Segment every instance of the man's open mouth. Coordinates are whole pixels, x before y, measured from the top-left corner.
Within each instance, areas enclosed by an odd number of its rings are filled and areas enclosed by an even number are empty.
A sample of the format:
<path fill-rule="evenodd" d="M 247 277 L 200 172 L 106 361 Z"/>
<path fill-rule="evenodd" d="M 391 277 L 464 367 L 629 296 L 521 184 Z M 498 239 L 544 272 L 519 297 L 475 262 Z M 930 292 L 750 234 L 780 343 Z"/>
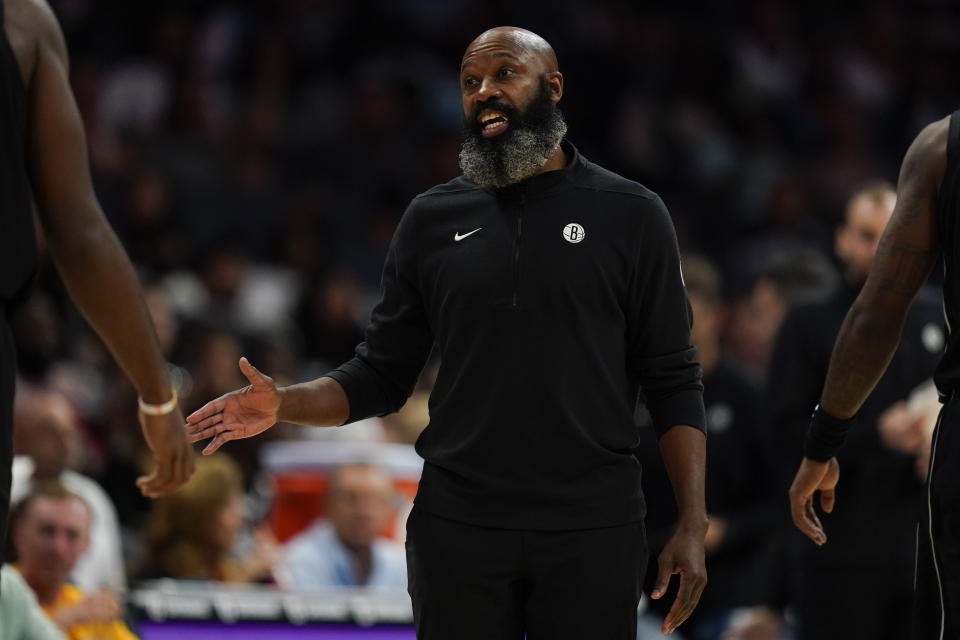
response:
<path fill-rule="evenodd" d="M 481 126 L 482 135 L 486 138 L 490 138 L 501 134 L 507 130 L 508 126 L 508 118 L 503 112 L 492 110 L 482 112 L 478 119 Z"/>

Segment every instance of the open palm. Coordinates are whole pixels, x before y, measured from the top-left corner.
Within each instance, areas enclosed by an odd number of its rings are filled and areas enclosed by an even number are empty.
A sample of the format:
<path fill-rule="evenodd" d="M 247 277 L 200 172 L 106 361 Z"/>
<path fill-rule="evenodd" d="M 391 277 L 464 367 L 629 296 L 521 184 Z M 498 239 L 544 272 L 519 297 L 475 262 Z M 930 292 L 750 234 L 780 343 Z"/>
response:
<path fill-rule="evenodd" d="M 249 386 L 226 394 L 208 403 L 187 417 L 187 431 L 192 442 L 213 438 L 202 451 L 206 455 L 211 454 L 227 442 L 234 439 L 252 437 L 272 427 L 277 421 L 277 414 L 280 404 L 280 395 L 272 378 L 261 373 L 245 357 L 240 359 L 239 364 L 241 371 L 250 382 Z"/>

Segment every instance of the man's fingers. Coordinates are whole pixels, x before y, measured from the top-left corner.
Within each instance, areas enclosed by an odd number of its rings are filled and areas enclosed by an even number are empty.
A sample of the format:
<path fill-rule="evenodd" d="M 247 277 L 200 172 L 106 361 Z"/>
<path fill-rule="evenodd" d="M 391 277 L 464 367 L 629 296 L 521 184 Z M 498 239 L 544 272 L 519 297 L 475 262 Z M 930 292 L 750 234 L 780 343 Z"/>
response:
<path fill-rule="evenodd" d="M 175 487 L 168 475 L 161 474 L 157 468 L 148 476 L 144 476 L 137 479 L 137 484 L 140 489 L 142 494 L 150 498 L 156 498 L 171 492 Z"/>
<path fill-rule="evenodd" d="M 190 414 L 186 419 L 188 423 L 193 424 L 199 422 L 208 417 L 220 412 L 224 409 L 226 402 L 226 395 L 219 398 L 208 403 L 196 411 Z"/>
<path fill-rule="evenodd" d="M 657 562 L 659 566 L 658 575 L 651 596 L 654 599 L 659 599 L 665 594 L 674 568 L 671 563 L 666 563 L 661 560 Z"/>
<path fill-rule="evenodd" d="M 208 429 L 208 428 L 221 422 L 223 418 L 223 412 L 218 412 L 197 422 L 192 424 L 188 422 L 187 427 L 187 432 L 192 436 Z M 197 440 L 193 440 L 194 443 Z"/>
<path fill-rule="evenodd" d="M 670 633 L 680 625 L 690 613 L 684 614 L 687 608 L 686 600 L 688 588 L 684 583 L 686 582 L 681 574 L 680 583 L 680 587 L 676 598 L 663 622 L 662 629 L 663 633 Z"/>
<path fill-rule="evenodd" d="M 192 449 L 187 446 L 181 446 L 176 448 L 169 460 L 157 465 L 150 475 L 138 477 L 136 483 L 142 494 L 150 498 L 154 498 L 171 493 L 184 484 L 192 475 L 195 465 Z"/>
<path fill-rule="evenodd" d="M 239 364 L 241 371 L 255 389 L 261 389 L 271 386 L 272 379 L 262 373 L 248 361 L 246 357 L 241 357 Z"/>
<path fill-rule="evenodd" d="M 680 571 L 680 582 L 677 596 L 671 608 L 664 621 L 662 629 L 665 633 L 671 633 L 684 622 L 688 619 L 695 609 L 706 585 L 706 576 L 693 576 L 685 571 Z"/>
<path fill-rule="evenodd" d="M 234 439 L 233 431 L 225 430 L 216 435 L 216 436 L 202 451 L 203 455 L 210 455 L 216 451 L 227 442 Z"/>
<path fill-rule="evenodd" d="M 797 497 L 792 500 L 791 508 L 792 518 L 795 525 L 799 529 L 812 540 L 819 545 L 826 541 L 826 537 L 812 506 L 812 498 L 808 497 L 804 502 L 799 503 Z"/>
<path fill-rule="evenodd" d="M 821 507 L 825 513 L 831 513 L 834 507 L 835 501 L 835 491 L 832 489 L 821 491 Z"/>
<path fill-rule="evenodd" d="M 813 506 L 813 498 L 809 497 L 805 503 L 804 514 L 805 512 L 805 518 L 812 526 L 821 537 L 825 538 L 822 524 Z"/>
<path fill-rule="evenodd" d="M 190 434 L 190 441 L 193 443 L 215 437 L 221 433 L 228 430 L 222 423 L 216 423 L 211 426 L 201 430 L 196 431 Z"/>

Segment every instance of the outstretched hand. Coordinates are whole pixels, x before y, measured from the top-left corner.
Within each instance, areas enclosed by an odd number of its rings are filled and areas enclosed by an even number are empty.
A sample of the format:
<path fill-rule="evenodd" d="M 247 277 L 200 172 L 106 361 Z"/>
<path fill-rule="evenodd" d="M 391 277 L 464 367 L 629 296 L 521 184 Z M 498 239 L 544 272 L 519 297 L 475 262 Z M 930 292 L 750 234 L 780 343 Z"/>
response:
<path fill-rule="evenodd" d="M 255 436 L 271 427 L 277 422 L 281 396 L 273 379 L 257 370 L 244 356 L 239 362 L 240 370 L 250 382 L 249 386 L 226 394 L 208 403 L 187 417 L 186 428 L 192 442 L 213 438 L 202 451 L 205 456 L 213 453 L 230 440 Z"/>
<path fill-rule="evenodd" d="M 835 457 L 826 462 L 819 462 L 805 457 L 794 479 L 789 491 L 792 518 L 795 525 L 806 535 L 818 545 L 824 544 L 827 539 L 822 525 L 813 506 L 813 493 L 820 491 L 821 507 L 825 513 L 831 513 L 835 503 L 835 488 L 839 480 L 839 466 Z"/>

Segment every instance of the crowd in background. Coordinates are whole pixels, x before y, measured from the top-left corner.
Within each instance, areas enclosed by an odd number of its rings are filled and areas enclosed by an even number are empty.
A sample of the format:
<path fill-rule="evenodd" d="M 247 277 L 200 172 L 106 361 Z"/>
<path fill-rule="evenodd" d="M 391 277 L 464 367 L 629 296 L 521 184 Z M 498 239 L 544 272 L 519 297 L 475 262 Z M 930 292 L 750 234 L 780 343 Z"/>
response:
<path fill-rule="evenodd" d="M 254 3 L 202 1 L 132 3 L 115 0 L 51 0 L 70 47 L 70 77 L 87 129 L 95 183 L 102 206 L 137 268 L 186 413 L 245 382 L 236 365 L 241 354 L 280 382 L 313 378 L 351 356 L 377 292 L 379 273 L 393 230 L 412 196 L 457 175 L 462 110 L 457 74 L 463 48 L 479 32 L 498 23 L 532 28 L 554 44 L 565 79 L 564 111 L 571 140 L 585 156 L 659 192 L 674 218 L 682 251 L 712 260 L 724 277 L 722 348 L 758 386 L 767 379 L 766 365 L 782 318 L 794 296 L 837 280 L 832 243 L 848 196 L 860 183 L 879 178 L 893 181 L 906 146 L 923 125 L 959 108 L 960 14 L 945 0 L 914 3 L 751 2 L 733 7 L 721 4 L 530 2 L 280 0 Z M 48 263 L 43 265 L 33 295 L 15 319 L 22 399 L 54 391 L 68 399 L 73 411 L 70 459 L 58 463 L 97 480 L 117 509 L 127 572 L 162 576 L 164 562 L 148 554 L 166 543 L 176 518 L 155 516 L 133 484 L 146 458 L 134 421 L 136 397 L 78 315 Z M 254 511 L 268 508 L 269 496 L 250 502 L 259 489 L 261 439 L 231 442 L 226 451 L 239 469 L 220 473 L 232 506 L 245 492 Z M 411 443 L 424 425 L 430 368 L 404 415 L 358 429 L 356 438 Z M 211 576 L 261 579 L 267 574 L 261 566 L 239 567 L 224 560 Z M 249 541 L 267 558 L 276 557 L 271 541 Z M 299 429 L 269 431 L 271 438 L 305 437 Z"/>

